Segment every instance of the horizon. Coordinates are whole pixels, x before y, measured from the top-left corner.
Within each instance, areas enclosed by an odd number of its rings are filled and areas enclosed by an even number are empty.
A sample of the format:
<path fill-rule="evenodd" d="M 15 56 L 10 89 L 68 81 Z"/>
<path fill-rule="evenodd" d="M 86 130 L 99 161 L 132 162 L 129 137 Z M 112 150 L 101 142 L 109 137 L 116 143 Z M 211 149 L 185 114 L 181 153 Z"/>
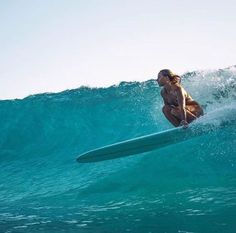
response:
<path fill-rule="evenodd" d="M 119 83 L 113 84 L 106 86 L 101 86 L 95 87 L 87 85 L 83 85 L 76 87 L 70 88 L 72 89 L 66 89 L 60 90 L 53 92 L 48 91 L 46 92 L 33 93 L 22 97 L 17 98 L 5 99 L 0 99 L 0 101 L 15 100 L 22 100 L 26 98 L 34 96 L 48 94 L 46 95 L 55 94 L 59 94 L 67 91 L 71 91 L 76 90 L 82 88 L 96 89 L 103 88 L 109 88 L 114 86 L 118 86 L 117 87 L 123 83 L 132 83 L 139 82 L 139 83 L 151 81 L 155 80 L 156 79 L 155 77 L 149 79 L 137 81 L 138 80 L 128 81 L 120 81 Z M 202 72 L 212 72 L 220 70 L 224 70 L 229 69 L 235 67 L 236 69 L 236 65 L 232 65 L 227 67 L 222 68 L 214 69 L 196 70 L 188 71 L 182 74 L 181 75 L 181 76 L 185 75 L 189 73 L 193 73 L 198 71 Z"/>
<path fill-rule="evenodd" d="M 200 70 L 216 70 L 234 66 L 236 59 L 236 49 L 234 45 L 236 38 L 236 32 L 232 29 L 236 27 L 235 3 L 231 0 L 212 4 L 210 0 L 191 3 L 187 0 L 183 0 L 181 4 L 171 0 L 166 1 L 162 0 L 157 2 L 153 0 L 143 1 L 129 0 L 125 2 L 111 1 L 111 2 L 91 0 L 87 2 L 70 0 L 57 2 L 37 1 L 32 2 L 28 0 L 21 2 L 0 2 L 0 22 L 1 30 L 0 47 L 1 51 L 0 62 L 0 89 L 0 99 L 21 99 L 31 95 L 43 93 L 55 93 L 70 89 L 75 89 L 82 86 L 95 87 L 106 87 L 117 85 L 121 82 L 144 81 L 154 78 L 160 69 L 168 68 L 181 75 L 185 73 Z"/>

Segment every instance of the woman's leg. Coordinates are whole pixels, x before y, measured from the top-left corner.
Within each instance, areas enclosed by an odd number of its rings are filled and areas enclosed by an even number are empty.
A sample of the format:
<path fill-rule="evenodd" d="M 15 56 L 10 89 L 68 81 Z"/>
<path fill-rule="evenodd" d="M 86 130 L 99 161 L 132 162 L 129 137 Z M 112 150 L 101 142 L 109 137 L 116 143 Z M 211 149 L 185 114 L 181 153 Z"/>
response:
<path fill-rule="evenodd" d="M 197 117 L 203 116 L 204 115 L 203 110 L 199 104 L 190 104 L 186 105 L 186 110 L 187 110 L 193 114 Z"/>
<path fill-rule="evenodd" d="M 179 126 L 180 122 L 180 119 L 179 119 L 171 113 L 172 107 L 171 107 L 167 105 L 165 105 L 162 109 L 163 112 L 165 116 L 175 127 Z"/>
<path fill-rule="evenodd" d="M 202 114 L 203 116 L 203 111 L 201 107 L 198 105 L 186 105 L 185 109 L 186 111 L 186 118 L 188 119 L 186 119 L 188 123 L 190 123 L 194 120 L 201 116 Z M 181 120 L 181 112 L 179 107 L 175 107 L 171 109 L 170 113 L 176 117 L 177 118 Z"/>

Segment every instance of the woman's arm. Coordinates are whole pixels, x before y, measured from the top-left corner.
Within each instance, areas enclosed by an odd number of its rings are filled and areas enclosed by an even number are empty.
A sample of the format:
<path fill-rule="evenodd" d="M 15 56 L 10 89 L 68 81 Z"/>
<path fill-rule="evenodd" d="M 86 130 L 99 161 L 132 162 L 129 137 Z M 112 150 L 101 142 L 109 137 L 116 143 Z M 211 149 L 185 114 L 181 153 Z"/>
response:
<path fill-rule="evenodd" d="M 185 128 L 188 127 L 187 115 L 190 116 L 192 117 L 190 118 L 196 119 L 197 117 L 191 112 L 187 109 L 186 109 L 185 92 L 182 87 L 178 86 L 176 89 L 177 98 L 179 107 L 181 120 L 180 125 L 183 125 Z"/>
<path fill-rule="evenodd" d="M 182 90 L 181 86 L 177 86 L 175 92 L 176 90 L 177 99 L 180 110 L 181 121 L 183 121 L 187 122 L 186 116 L 185 101 L 185 97 L 183 89 Z"/>

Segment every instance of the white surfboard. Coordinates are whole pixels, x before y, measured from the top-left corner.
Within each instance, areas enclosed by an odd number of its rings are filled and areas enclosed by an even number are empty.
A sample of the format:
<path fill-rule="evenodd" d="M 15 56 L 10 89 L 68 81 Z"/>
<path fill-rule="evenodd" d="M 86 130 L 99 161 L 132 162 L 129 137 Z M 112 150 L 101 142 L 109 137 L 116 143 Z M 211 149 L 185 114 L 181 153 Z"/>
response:
<path fill-rule="evenodd" d="M 117 158 L 141 153 L 150 151 L 161 148 L 166 146 L 184 141 L 192 138 L 198 136 L 205 134 L 212 131 L 215 127 L 208 126 L 210 125 L 200 124 L 192 124 L 186 129 L 180 127 L 160 132 L 124 141 L 109 145 L 93 150 L 87 152 L 82 154 L 77 158 L 77 162 L 82 163 L 86 163 L 95 162 Z"/>

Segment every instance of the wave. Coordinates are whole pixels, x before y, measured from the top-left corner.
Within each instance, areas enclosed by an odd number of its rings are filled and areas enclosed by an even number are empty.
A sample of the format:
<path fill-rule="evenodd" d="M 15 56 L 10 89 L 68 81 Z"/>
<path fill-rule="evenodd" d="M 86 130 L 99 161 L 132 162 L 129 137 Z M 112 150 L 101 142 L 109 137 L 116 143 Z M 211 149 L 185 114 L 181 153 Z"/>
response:
<path fill-rule="evenodd" d="M 114 213 L 115 209 L 130 208 L 134 215 L 136 207 L 147 208 L 149 212 L 155 206 L 161 210 L 161 203 L 165 200 L 166 205 L 165 212 L 173 204 L 174 192 L 185 206 L 189 205 L 187 201 L 193 199 L 200 204 L 206 196 L 218 195 L 225 207 L 234 208 L 236 201 L 232 196 L 235 191 L 236 176 L 235 172 L 236 136 L 235 122 L 236 110 L 236 66 L 224 69 L 207 71 L 188 72 L 182 76 L 182 84 L 203 107 L 206 114 L 193 124 L 213 127 L 215 130 L 196 138 L 163 148 L 159 150 L 137 156 L 133 156 L 94 164 L 76 164 L 76 157 L 83 152 L 120 141 L 168 129 L 172 127 L 162 114 L 161 109 L 163 104 L 160 95 L 160 90 L 154 79 L 143 82 L 124 82 L 108 88 L 95 88 L 83 87 L 58 93 L 46 93 L 30 96 L 20 100 L 10 100 L 0 101 L 0 166 L 1 171 L 0 182 L 1 186 L 0 193 L 0 210 L 11 214 L 17 212 L 16 206 L 21 206 L 25 215 L 30 216 L 38 209 L 52 221 L 58 210 L 63 218 L 67 219 L 66 212 L 77 213 L 79 208 L 81 214 L 103 211 L 105 207 L 107 216 Z M 174 211 L 179 214 L 190 214 L 177 205 L 173 205 Z M 209 200 L 208 207 L 213 209 L 224 208 L 223 204 L 217 203 L 212 206 Z M 9 222 L 14 221 L 4 217 L 4 221 Z M 26 222 L 30 221 L 28 216 Z"/>

